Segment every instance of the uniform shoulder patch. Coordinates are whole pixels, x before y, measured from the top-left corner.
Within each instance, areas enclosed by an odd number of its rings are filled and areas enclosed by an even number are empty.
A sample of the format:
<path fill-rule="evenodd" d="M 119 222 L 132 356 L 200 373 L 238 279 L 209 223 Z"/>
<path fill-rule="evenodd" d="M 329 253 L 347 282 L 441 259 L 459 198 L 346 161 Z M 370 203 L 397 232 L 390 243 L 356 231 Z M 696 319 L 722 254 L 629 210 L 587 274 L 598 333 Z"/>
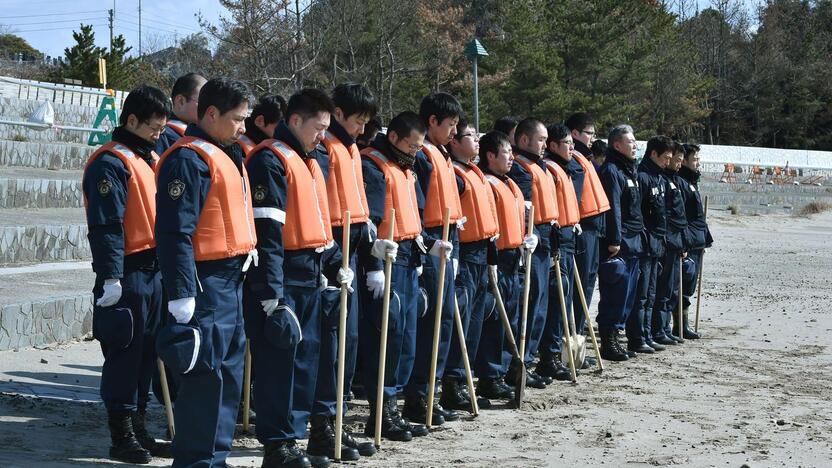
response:
<path fill-rule="evenodd" d="M 98 191 L 101 196 L 108 196 L 112 189 L 112 182 L 108 179 L 102 179 L 98 182 L 97 187 Z"/>
<path fill-rule="evenodd" d="M 253 197 L 254 201 L 261 202 L 265 199 L 268 192 L 267 188 L 263 184 L 259 184 L 254 187 L 253 192 Z"/>
<path fill-rule="evenodd" d="M 182 195 L 184 191 L 185 187 L 185 183 L 178 178 L 171 181 L 168 185 L 168 193 L 170 198 L 174 200 L 179 199 Z"/>

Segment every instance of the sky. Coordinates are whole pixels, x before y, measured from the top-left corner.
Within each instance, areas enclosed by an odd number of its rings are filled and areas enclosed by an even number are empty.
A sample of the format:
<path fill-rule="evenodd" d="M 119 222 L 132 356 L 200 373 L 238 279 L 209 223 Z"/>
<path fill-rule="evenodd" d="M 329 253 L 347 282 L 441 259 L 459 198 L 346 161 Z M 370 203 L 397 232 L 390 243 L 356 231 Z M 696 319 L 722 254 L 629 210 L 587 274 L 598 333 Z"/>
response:
<path fill-rule="evenodd" d="M 108 47 L 109 43 L 108 10 L 115 8 L 114 35 L 122 34 L 135 53 L 139 50 L 139 0 L 0 0 L 0 32 L 11 32 L 24 38 L 35 48 L 52 57 L 64 56 L 64 48 L 73 45 L 72 31 L 79 29 L 79 23 L 93 24 L 97 46 Z M 220 16 L 222 8 L 217 0 L 141 0 L 142 20 L 142 45 L 145 53 L 175 44 L 176 40 L 200 30 L 196 15 L 200 13 L 212 22 L 216 22 Z"/>

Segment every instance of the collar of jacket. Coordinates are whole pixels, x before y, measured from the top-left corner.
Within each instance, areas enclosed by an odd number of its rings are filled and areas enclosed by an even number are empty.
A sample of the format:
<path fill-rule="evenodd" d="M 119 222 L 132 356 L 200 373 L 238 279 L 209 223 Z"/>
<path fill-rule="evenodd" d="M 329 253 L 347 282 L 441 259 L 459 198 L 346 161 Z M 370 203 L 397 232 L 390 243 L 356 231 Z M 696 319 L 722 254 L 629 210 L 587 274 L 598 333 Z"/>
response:
<path fill-rule="evenodd" d="M 679 171 L 678 170 L 678 175 L 687 181 L 692 184 L 698 184 L 701 177 L 701 172 L 692 170 L 682 165 Z"/>
<path fill-rule="evenodd" d="M 638 166 L 638 170 L 653 175 L 663 175 L 665 170 L 666 169 L 660 168 L 647 154 L 641 161 Z"/>
<path fill-rule="evenodd" d="M 487 175 L 492 175 L 505 182 L 508 178 L 508 176 L 507 175 L 503 175 L 497 174 L 491 170 L 487 167 L 485 168 L 481 168 L 484 174 Z"/>
<path fill-rule="evenodd" d="M 276 139 L 282 141 L 287 144 L 299 154 L 303 158 L 307 159 L 313 156 L 304 151 L 303 147 L 291 131 L 285 121 L 286 120 L 281 120 L 276 129 L 274 137 Z"/>
<path fill-rule="evenodd" d="M 528 159 L 533 162 L 540 163 L 541 158 L 540 155 L 529 152 L 522 149 L 516 146 L 512 146 L 513 150 L 515 154 L 520 155 Z"/>
<path fill-rule="evenodd" d="M 399 165 L 403 169 L 412 169 L 415 160 L 415 156 L 411 156 L 398 150 L 395 146 L 390 143 L 385 134 L 378 133 L 370 146 L 382 153 L 385 157 Z"/>
<path fill-rule="evenodd" d="M 149 164 L 153 165 L 153 161 L 150 155 L 156 146 L 155 142 L 150 142 L 129 131 L 123 126 L 119 126 L 114 129 L 112 135 L 113 141 L 120 143 L 126 146 L 145 160 Z"/>
<path fill-rule="evenodd" d="M 586 158 L 590 159 L 592 155 L 592 152 L 590 148 L 581 141 L 575 140 L 574 142 L 575 150 L 582 154 Z"/>
<path fill-rule="evenodd" d="M 229 146 L 224 146 L 219 143 L 200 127 L 196 124 L 191 124 L 186 128 L 185 135 L 188 136 L 192 136 L 206 141 L 220 148 L 226 155 L 232 159 L 237 167 L 241 170 L 244 157 L 241 145 L 233 144 Z"/>
<path fill-rule="evenodd" d="M 351 137 L 340 123 L 333 117 L 330 123 L 328 130 L 331 133 L 346 146 L 349 148 L 351 145 L 355 143 L 355 139 Z"/>
<path fill-rule="evenodd" d="M 570 178 L 574 178 L 577 175 L 583 172 L 583 170 L 579 163 L 573 159 L 571 159 L 568 161 L 564 159 L 558 154 L 547 151 L 544 156 L 556 163 L 568 174 Z"/>
<path fill-rule="evenodd" d="M 635 161 L 628 158 L 613 148 L 608 146 L 606 156 L 606 163 L 614 164 L 631 177 L 635 177 L 636 169 Z"/>

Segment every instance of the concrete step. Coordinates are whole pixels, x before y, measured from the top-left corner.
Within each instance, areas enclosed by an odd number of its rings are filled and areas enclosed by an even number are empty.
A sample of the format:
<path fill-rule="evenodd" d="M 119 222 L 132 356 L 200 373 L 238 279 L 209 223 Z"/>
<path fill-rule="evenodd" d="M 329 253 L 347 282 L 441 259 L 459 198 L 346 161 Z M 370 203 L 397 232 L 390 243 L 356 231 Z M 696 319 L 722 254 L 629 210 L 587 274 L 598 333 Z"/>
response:
<path fill-rule="evenodd" d="M 0 209 L 0 266 L 11 266 L 31 263 L 89 259 L 91 255 L 87 234 L 84 208 L 48 208 L 46 209 Z"/>
<path fill-rule="evenodd" d="M 92 297 L 91 292 L 94 281 L 94 276 L 89 262 L 66 262 L 64 263 L 46 263 L 33 266 L 0 268 L 0 350 L 5 350 L 65 341 L 82 337 L 91 331 L 92 321 Z"/>
<path fill-rule="evenodd" d="M 40 130 L 28 127 L 16 125 L 0 124 L 0 139 L 5 140 L 11 140 L 27 142 L 61 143 L 80 144 L 86 144 L 90 135 L 88 132 L 52 129 Z M 13 119 L 9 118 L 8 120 L 26 120 L 24 119 Z"/>
<path fill-rule="evenodd" d="M 78 208 L 83 206 L 83 200 L 81 186 L 81 178 L 82 172 L 78 170 L 52 170 L 21 167 L 5 167 L 0 169 L 0 208 Z"/>
<path fill-rule="evenodd" d="M 71 143 L 26 142 L 0 139 L 0 166 L 21 166 L 35 168 L 46 168 L 56 170 L 60 169 L 79 170 L 83 168 L 89 157 L 96 148 L 85 144 Z"/>
<path fill-rule="evenodd" d="M 60 124 L 85 127 L 93 124 L 98 112 L 97 102 L 93 105 L 79 105 L 77 98 L 73 104 L 57 102 L 53 98 L 53 94 L 61 95 L 62 91 L 41 90 L 42 94 L 35 100 L 33 95 L 30 99 L 7 96 L 0 97 L 0 117 L 9 120 L 16 118 L 27 120 L 42 104 L 46 100 L 50 100 L 54 111 L 55 122 Z"/>

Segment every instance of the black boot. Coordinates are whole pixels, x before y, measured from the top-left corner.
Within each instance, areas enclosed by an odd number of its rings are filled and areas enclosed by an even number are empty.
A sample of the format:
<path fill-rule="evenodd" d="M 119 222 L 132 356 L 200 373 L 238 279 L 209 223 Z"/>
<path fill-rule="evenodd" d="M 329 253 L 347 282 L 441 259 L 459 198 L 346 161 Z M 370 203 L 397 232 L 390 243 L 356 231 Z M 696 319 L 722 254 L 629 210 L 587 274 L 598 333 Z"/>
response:
<path fill-rule="evenodd" d="M 514 399 L 514 392 L 511 387 L 506 384 L 499 378 L 480 378 L 477 385 L 477 394 L 480 396 L 491 399 L 512 400 Z"/>
<path fill-rule="evenodd" d="M 442 394 L 440 399 L 440 403 L 442 407 L 453 410 L 460 410 L 471 411 L 471 402 L 465 395 L 462 390 L 462 387 L 456 378 L 445 376 L 442 380 Z"/>
<path fill-rule="evenodd" d="M 167 441 L 158 441 L 150 435 L 146 428 L 146 409 L 139 409 L 132 413 L 131 418 L 132 426 L 137 440 L 143 448 L 150 452 L 152 456 L 163 458 L 173 458 L 171 451 L 171 443 Z"/>
<path fill-rule="evenodd" d="M 322 457 L 326 457 L 330 459 L 335 459 L 335 433 L 334 429 L 330 423 L 329 417 L 325 415 L 313 415 L 310 419 L 311 428 L 307 448 L 307 453 L 309 456 Z M 360 454 L 356 448 L 345 446 L 342 441 L 341 452 L 341 461 L 355 461 L 360 459 Z"/>
<path fill-rule="evenodd" d="M 360 456 L 367 457 L 374 455 L 377 451 L 373 443 L 374 442 L 360 442 L 353 437 L 350 433 L 345 430 L 342 430 L 342 447 L 349 447 L 357 450 Z M 335 420 L 335 415 L 330 418 L 330 424 L 334 428 Z"/>
<path fill-rule="evenodd" d="M 396 406 L 396 400 L 392 398 L 384 401 L 382 406 L 381 427 L 381 436 L 389 440 L 407 442 L 412 441 L 413 435 L 411 431 L 399 424 L 399 420 L 398 410 Z M 372 438 L 375 436 L 376 406 L 374 402 L 370 402 L 370 414 L 365 427 L 365 435 Z M 394 412 L 393 408 L 396 408 Z"/>
<path fill-rule="evenodd" d="M 541 353 L 540 361 L 538 363 L 535 369 L 535 373 L 543 377 L 547 377 L 561 381 L 571 380 L 571 376 L 570 372 L 563 364 L 559 356 Z"/>
<path fill-rule="evenodd" d="M 683 325 L 684 323 L 683 338 L 688 339 L 696 340 L 701 338 L 701 335 L 692 329 L 691 329 L 689 325 L 688 314 L 688 308 L 683 308 Z"/>
<path fill-rule="evenodd" d="M 402 416 L 406 419 L 421 424 L 426 424 L 427 406 L 427 401 L 425 396 L 419 395 L 406 397 L 404 408 L 402 411 Z M 440 412 L 436 411 L 436 405 L 434 405 L 432 417 L 432 424 L 437 426 L 444 424 L 445 420 L 443 415 Z"/>
<path fill-rule="evenodd" d="M 603 329 L 599 330 L 601 337 L 601 357 L 606 360 L 613 361 L 628 361 L 628 356 L 621 348 L 617 340 L 617 331 L 614 327 L 607 329 Z"/>
<path fill-rule="evenodd" d="M 130 411 L 108 411 L 108 424 L 111 435 L 112 445 L 109 451 L 110 457 L 123 462 L 137 464 L 146 464 L 150 462 L 152 457 L 149 451 L 142 447 L 134 434 L 132 424 Z"/>
<path fill-rule="evenodd" d="M 267 442 L 264 447 L 264 455 L 261 467 L 264 468 L 312 468 L 312 464 L 305 451 L 296 446 L 294 439 L 289 441 Z"/>

